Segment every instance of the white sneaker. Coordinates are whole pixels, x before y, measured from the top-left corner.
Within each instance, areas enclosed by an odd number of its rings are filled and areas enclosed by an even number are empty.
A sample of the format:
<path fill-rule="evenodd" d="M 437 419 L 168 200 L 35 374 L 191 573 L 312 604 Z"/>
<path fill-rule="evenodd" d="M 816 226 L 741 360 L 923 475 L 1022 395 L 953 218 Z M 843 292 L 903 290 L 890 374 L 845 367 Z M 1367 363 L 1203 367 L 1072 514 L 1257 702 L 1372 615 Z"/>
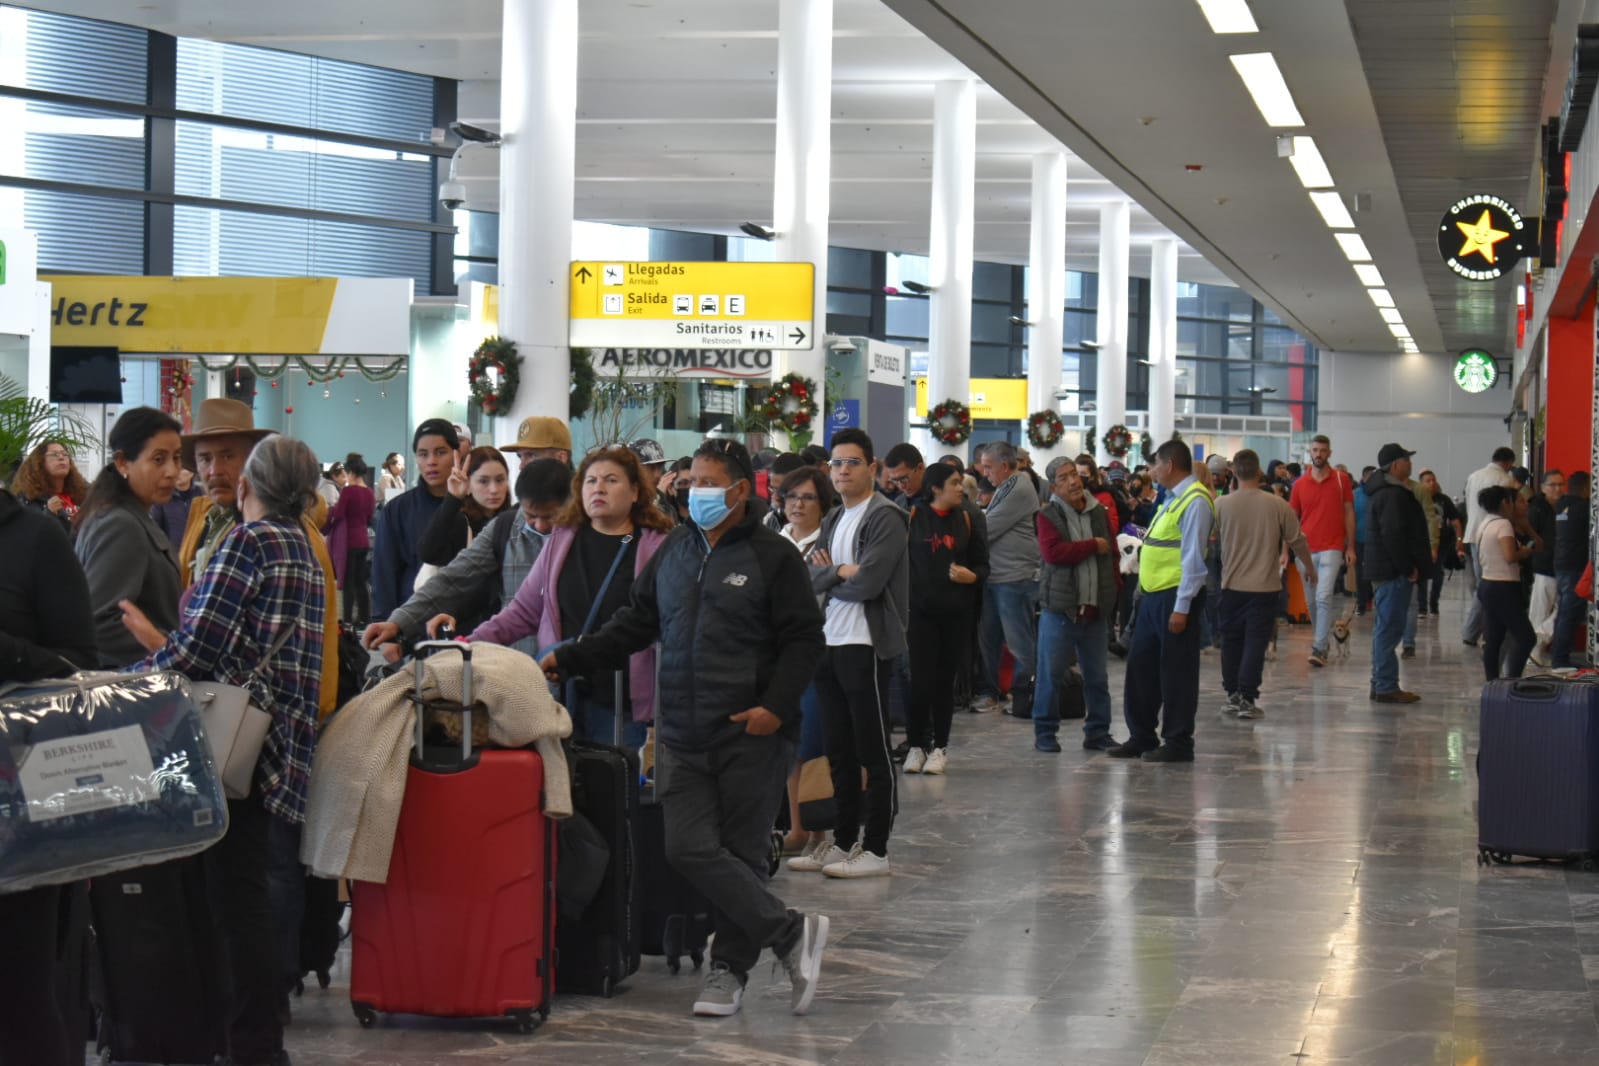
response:
<path fill-rule="evenodd" d="M 910 774 L 921 774 L 927 762 L 927 754 L 922 748 L 912 747 L 909 751 L 903 766 L 903 772 Z"/>
<path fill-rule="evenodd" d="M 847 857 L 841 861 L 827 864 L 821 869 L 825 876 L 837 878 L 850 879 L 890 875 L 890 870 L 887 858 L 865 850 L 858 841 Z"/>
<path fill-rule="evenodd" d="M 800 855 L 787 860 L 787 869 L 798 872 L 820 872 L 826 865 L 846 860 L 850 856 L 844 850 L 838 847 L 825 838 L 818 838 Z"/>
<path fill-rule="evenodd" d="M 943 748 L 935 748 L 927 757 L 922 772 L 926 775 L 944 775 L 947 765 L 947 750 Z"/>
<path fill-rule="evenodd" d="M 981 695 L 974 698 L 969 705 L 970 713 L 988 713 L 1003 708 L 1003 702 L 987 695 Z"/>

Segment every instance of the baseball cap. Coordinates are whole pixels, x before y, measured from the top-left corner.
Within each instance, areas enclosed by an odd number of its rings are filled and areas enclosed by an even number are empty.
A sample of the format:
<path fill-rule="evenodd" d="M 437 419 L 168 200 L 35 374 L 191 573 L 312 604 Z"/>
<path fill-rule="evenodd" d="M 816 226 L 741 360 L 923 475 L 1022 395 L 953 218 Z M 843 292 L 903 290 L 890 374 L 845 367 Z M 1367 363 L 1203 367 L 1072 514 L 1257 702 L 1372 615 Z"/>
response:
<path fill-rule="evenodd" d="M 544 449 L 555 449 L 572 452 L 571 434 L 567 426 L 561 419 L 547 416 L 529 416 L 520 422 L 516 442 L 502 446 L 505 450 Z"/>
<path fill-rule="evenodd" d="M 1378 466 L 1385 468 L 1398 459 L 1414 456 L 1415 451 L 1407 450 L 1397 443 L 1386 443 L 1380 449 L 1378 455 Z"/>
<path fill-rule="evenodd" d="M 431 418 L 422 422 L 417 428 L 413 436 L 412 450 L 415 451 L 421 439 L 426 436 L 438 436 L 442 438 L 451 450 L 458 450 L 460 442 L 455 427 L 450 421 L 440 418 Z"/>
<path fill-rule="evenodd" d="M 1206 460 L 1207 466 L 1210 472 L 1215 473 L 1224 473 L 1227 467 L 1227 461 L 1224 455 L 1220 453 L 1212 453 Z"/>
<path fill-rule="evenodd" d="M 1122 481 L 1126 479 L 1128 475 L 1126 467 L 1120 460 L 1112 460 L 1104 469 L 1107 477 L 1111 480 L 1116 481 Z"/>
<path fill-rule="evenodd" d="M 651 438 L 639 438 L 629 442 L 628 447 L 634 454 L 641 465 L 664 464 L 667 460 L 662 445 L 657 441 Z"/>

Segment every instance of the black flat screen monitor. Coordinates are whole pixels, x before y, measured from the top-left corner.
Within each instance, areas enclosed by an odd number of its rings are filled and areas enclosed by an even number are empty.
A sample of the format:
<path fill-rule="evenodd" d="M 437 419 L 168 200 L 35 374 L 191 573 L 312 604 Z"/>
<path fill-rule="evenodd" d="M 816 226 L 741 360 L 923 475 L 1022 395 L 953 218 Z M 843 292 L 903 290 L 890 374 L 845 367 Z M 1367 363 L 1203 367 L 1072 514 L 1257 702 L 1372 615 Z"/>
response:
<path fill-rule="evenodd" d="M 119 349 L 115 347 L 51 346 L 50 401 L 56 403 L 105 404 L 119 405 L 124 401 Z"/>

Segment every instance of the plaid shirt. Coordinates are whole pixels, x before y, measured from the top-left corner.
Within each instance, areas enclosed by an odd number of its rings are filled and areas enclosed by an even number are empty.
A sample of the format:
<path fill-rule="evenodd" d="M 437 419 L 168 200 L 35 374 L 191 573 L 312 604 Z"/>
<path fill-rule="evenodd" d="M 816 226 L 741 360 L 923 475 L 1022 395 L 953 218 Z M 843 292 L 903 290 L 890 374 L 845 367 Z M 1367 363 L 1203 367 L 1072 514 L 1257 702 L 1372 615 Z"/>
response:
<path fill-rule="evenodd" d="M 162 647 L 132 669 L 177 671 L 194 680 L 210 680 L 253 689 L 258 702 L 273 718 L 253 781 L 267 811 L 292 824 L 301 824 L 317 730 L 317 711 L 321 672 L 325 586 L 321 569 L 300 526 L 269 519 L 239 525 L 222 537 L 189 597 L 180 626 Z M 259 678 L 251 674 L 281 628 L 292 624 L 298 627 Z"/>

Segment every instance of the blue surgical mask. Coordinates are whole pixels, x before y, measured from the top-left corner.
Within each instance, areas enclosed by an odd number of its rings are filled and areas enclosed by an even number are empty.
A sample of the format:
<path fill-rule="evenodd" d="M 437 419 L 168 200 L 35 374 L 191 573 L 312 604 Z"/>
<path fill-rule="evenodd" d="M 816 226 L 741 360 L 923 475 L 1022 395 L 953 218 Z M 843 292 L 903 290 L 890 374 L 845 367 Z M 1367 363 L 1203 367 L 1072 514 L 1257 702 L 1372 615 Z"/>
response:
<path fill-rule="evenodd" d="M 704 530 L 714 529 L 727 517 L 731 509 L 725 499 L 731 487 L 692 487 L 689 491 L 689 514 L 695 524 Z"/>

